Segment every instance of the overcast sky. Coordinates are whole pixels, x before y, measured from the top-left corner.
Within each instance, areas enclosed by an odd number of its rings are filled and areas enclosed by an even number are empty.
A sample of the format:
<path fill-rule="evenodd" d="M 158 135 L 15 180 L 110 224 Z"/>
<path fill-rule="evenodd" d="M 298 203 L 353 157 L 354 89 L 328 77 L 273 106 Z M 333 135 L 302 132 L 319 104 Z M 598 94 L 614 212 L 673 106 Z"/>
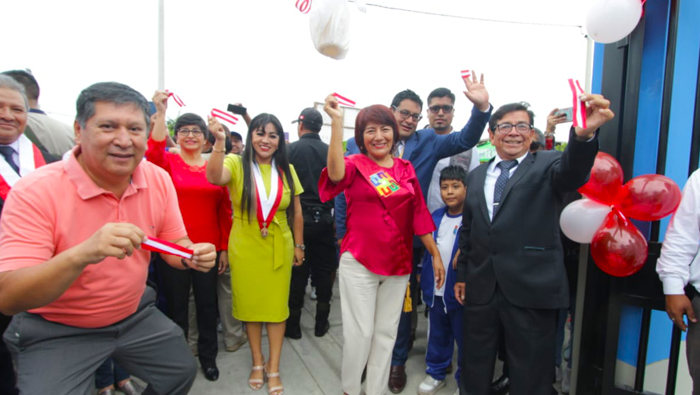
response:
<path fill-rule="evenodd" d="M 507 23 L 432 15 L 368 6 L 364 15 L 350 2 L 351 46 L 346 58 L 337 62 L 316 52 L 309 33 L 309 15 L 302 15 L 294 6 L 296 0 L 207 1 L 166 0 L 166 61 L 165 72 L 166 88 L 178 93 L 188 107 L 181 109 L 170 101 L 169 118 L 190 110 L 204 117 L 213 106 L 225 110 L 227 103 L 243 102 L 253 114 L 266 111 L 278 116 L 294 141 L 296 129 L 290 123 L 302 109 L 324 99 L 328 93 L 337 92 L 357 101 L 359 107 L 380 103 L 388 105 L 395 93 L 410 87 L 425 100 L 432 89 L 445 86 L 457 94 L 455 124 L 460 127 L 467 121 L 471 105 L 464 96 L 460 70 L 468 68 L 484 73 L 494 107 L 521 99 L 530 103 L 536 114 L 535 125 L 544 129 L 547 114 L 552 108 L 572 106 L 566 79 L 572 77 L 585 81 L 586 38 L 578 26 L 583 24 L 589 1 L 565 0 L 373 0 L 370 4 L 465 17 L 530 23 Z M 4 41 L 0 69 L 31 68 L 41 87 L 40 107 L 62 121 L 71 122 L 75 114 L 75 101 L 80 91 L 92 83 L 111 80 L 129 84 L 150 99 L 157 86 L 157 0 L 124 0 L 116 2 L 78 0 L 56 1 L 26 1 L 4 2 L 1 30 Z M 565 126 L 558 129 L 558 140 L 566 139 Z M 312 1 L 313 12 L 323 0 Z M 240 125 L 233 130 L 245 131 Z"/>

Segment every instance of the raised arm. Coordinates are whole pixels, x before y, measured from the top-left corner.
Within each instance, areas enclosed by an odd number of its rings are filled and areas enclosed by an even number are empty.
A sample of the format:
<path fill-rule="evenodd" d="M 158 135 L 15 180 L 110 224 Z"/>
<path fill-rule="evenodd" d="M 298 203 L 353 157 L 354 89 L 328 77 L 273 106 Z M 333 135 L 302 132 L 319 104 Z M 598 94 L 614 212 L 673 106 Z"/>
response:
<path fill-rule="evenodd" d="M 469 120 L 459 133 L 452 133 L 447 135 L 435 136 L 437 157 L 442 158 L 453 156 L 472 148 L 478 143 L 490 118 L 492 108 L 489 102 L 489 95 L 484 83 L 484 78 L 483 73 L 478 81 L 476 75 L 472 70 L 472 77 L 463 78 L 466 89 L 464 93 L 468 100 L 474 104 Z"/>
<path fill-rule="evenodd" d="M 225 168 L 223 164 L 225 156 L 225 131 L 220 123 L 214 117 L 209 117 L 208 120 L 209 128 L 209 132 L 215 136 L 216 141 L 212 149 L 212 152 L 206 166 L 206 177 L 209 182 L 215 185 L 227 185 L 231 179 L 231 173 L 229 169 Z"/>
<path fill-rule="evenodd" d="M 331 136 L 328 153 L 327 166 L 329 179 L 334 183 L 340 182 L 345 176 L 345 163 L 343 155 L 343 148 L 342 144 L 343 134 L 343 113 L 336 98 L 331 94 L 326 98 L 324 108 L 325 112 L 331 117 Z"/>
<path fill-rule="evenodd" d="M 153 101 L 156 107 L 156 112 L 152 118 L 153 126 L 149 139 L 146 155 L 147 160 L 170 172 L 169 162 L 166 155 L 166 144 L 164 142 L 168 136 L 168 132 L 165 120 L 165 116 L 167 108 L 168 94 L 163 91 L 156 91 L 153 96 Z"/>

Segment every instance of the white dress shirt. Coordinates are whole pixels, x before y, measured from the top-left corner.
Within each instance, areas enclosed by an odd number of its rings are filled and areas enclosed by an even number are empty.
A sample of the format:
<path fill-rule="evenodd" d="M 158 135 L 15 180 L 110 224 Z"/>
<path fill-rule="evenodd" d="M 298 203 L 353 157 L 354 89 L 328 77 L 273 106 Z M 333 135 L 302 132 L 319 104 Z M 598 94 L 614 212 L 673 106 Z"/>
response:
<path fill-rule="evenodd" d="M 698 252 L 700 248 L 700 170 L 696 170 L 690 177 L 683 191 L 681 203 L 670 222 L 664 238 L 660 257 L 657 262 L 656 270 L 663 284 L 664 294 L 669 295 L 679 295 L 684 294 L 684 286 L 689 283 L 693 285 L 696 290 L 700 290 L 700 258 Z"/>
<path fill-rule="evenodd" d="M 499 162 L 503 161 L 497 153 L 495 158 L 489 165 L 487 169 L 484 185 L 484 193 L 489 214 L 489 218 L 493 219 L 493 206 L 494 190 L 497 179 L 501 173 L 501 169 L 496 167 Z M 525 154 L 520 157 L 516 158 L 517 164 L 510 171 L 509 177 L 513 175 L 528 153 L 527 151 Z"/>

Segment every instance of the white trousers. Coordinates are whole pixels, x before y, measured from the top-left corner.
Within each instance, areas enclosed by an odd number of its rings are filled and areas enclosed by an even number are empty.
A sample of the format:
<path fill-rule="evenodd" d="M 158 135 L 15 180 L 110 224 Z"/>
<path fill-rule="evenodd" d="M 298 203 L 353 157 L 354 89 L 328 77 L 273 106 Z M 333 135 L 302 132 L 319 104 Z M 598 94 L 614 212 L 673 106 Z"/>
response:
<path fill-rule="evenodd" d="M 395 276 L 383 276 L 372 273 L 353 257 L 349 252 L 344 252 L 340 259 L 339 268 L 339 283 L 342 313 L 343 335 L 344 340 L 341 378 L 343 391 L 350 395 L 361 395 L 361 374 L 367 364 L 366 395 L 382 395 L 387 388 L 392 354 L 395 342 L 409 275 Z"/>

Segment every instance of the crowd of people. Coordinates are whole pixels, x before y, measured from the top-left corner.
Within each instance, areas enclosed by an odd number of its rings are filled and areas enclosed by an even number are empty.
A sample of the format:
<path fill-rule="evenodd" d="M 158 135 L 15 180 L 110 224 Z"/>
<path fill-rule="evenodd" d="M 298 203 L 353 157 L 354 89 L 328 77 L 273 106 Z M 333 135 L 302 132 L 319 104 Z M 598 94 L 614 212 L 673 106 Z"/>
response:
<path fill-rule="evenodd" d="M 415 338 L 418 299 L 425 303 L 429 319 L 426 377 L 416 390 L 421 395 L 434 394 L 444 387 L 452 370 L 461 394 L 488 394 L 510 388 L 510 394 L 552 394 L 554 388 L 557 347 L 557 326 L 567 315 L 570 296 L 562 241 L 559 232 L 559 214 L 567 196 L 585 183 L 598 150 L 598 128 L 614 116 L 601 95 L 582 94 L 587 106 L 587 128 L 571 127 L 565 151 L 551 150 L 554 126 L 566 120 L 553 110 L 541 139 L 534 127 L 534 115 L 525 102 L 492 107 L 483 77 L 464 77 L 466 99 L 473 104 L 469 120 L 460 131 L 452 128 L 456 97 L 448 88 L 437 88 L 427 98 L 428 127 L 418 130 L 424 107 L 419 95 L 408 89 L 398 93 L 388 106 L 377 104 L 362 109 L 356 116 L 354 137 L 343 144 L 343 109 L 334 95 L 327 96 L 323 109 L 330 119 L 330 144 L 322 142 L 323 115 L 314 108 L 304 109 L 295 121 L 299 140 L 289 145 L 281 122 L 273 114 L 243 115 L 248 127 L 246 136 L 230 131 L 215 118 L 188 113 L 179 116 L 170 135 L 166 121 L 168 92 L 156 91 L 152 98 L 153 110 L 144 96 L 126 85 L 110 82 L 92 84 L 79 94 L 70 145 L 42 136 L 69 133 L 46 122 L 30 124 L 31 115 L 46 117 L 38 108 L 38 85 L 29 72 L 12 71 L 0 74 L 0 211 L 0 308 L 5 341 L 0 348 L 0 389 L 5 393 L 89 394 L 97 388 L 99 394 L 187 394 L 199 368 L 207 380 L 219 379 L 217 325 L 221 325 L 226 351 L 235 351 L 248 341 L 251 357 L 248 387 L 275 395 L 284 394 L 280 362 L 284 338 L 301 339 L 300 319 L 309 278 L 317 290 L 314 335 L 322 338 L 329 330 L 333 282 L 338 281 L 344 342 L 339 393 L 354 395 L 404 391 L 407 379 L 405 365 Z M 475 147 L 486 127 L 497 157 L 481 165 Z M 496 357 L 504 359 L 505 382 L 492 383 Z M 167 246 L 159 255 L 143 247 L 155 240 Z M 269 343 L 267 356 L 263 351 L 263 327 Z M 458 366 L 452 367 L 455 342 L 458 350 Z M 183 248 L 192 252 L 186 258 L 177 254 Z M 148 384 L 144 389 L 130 374 Z"/>

